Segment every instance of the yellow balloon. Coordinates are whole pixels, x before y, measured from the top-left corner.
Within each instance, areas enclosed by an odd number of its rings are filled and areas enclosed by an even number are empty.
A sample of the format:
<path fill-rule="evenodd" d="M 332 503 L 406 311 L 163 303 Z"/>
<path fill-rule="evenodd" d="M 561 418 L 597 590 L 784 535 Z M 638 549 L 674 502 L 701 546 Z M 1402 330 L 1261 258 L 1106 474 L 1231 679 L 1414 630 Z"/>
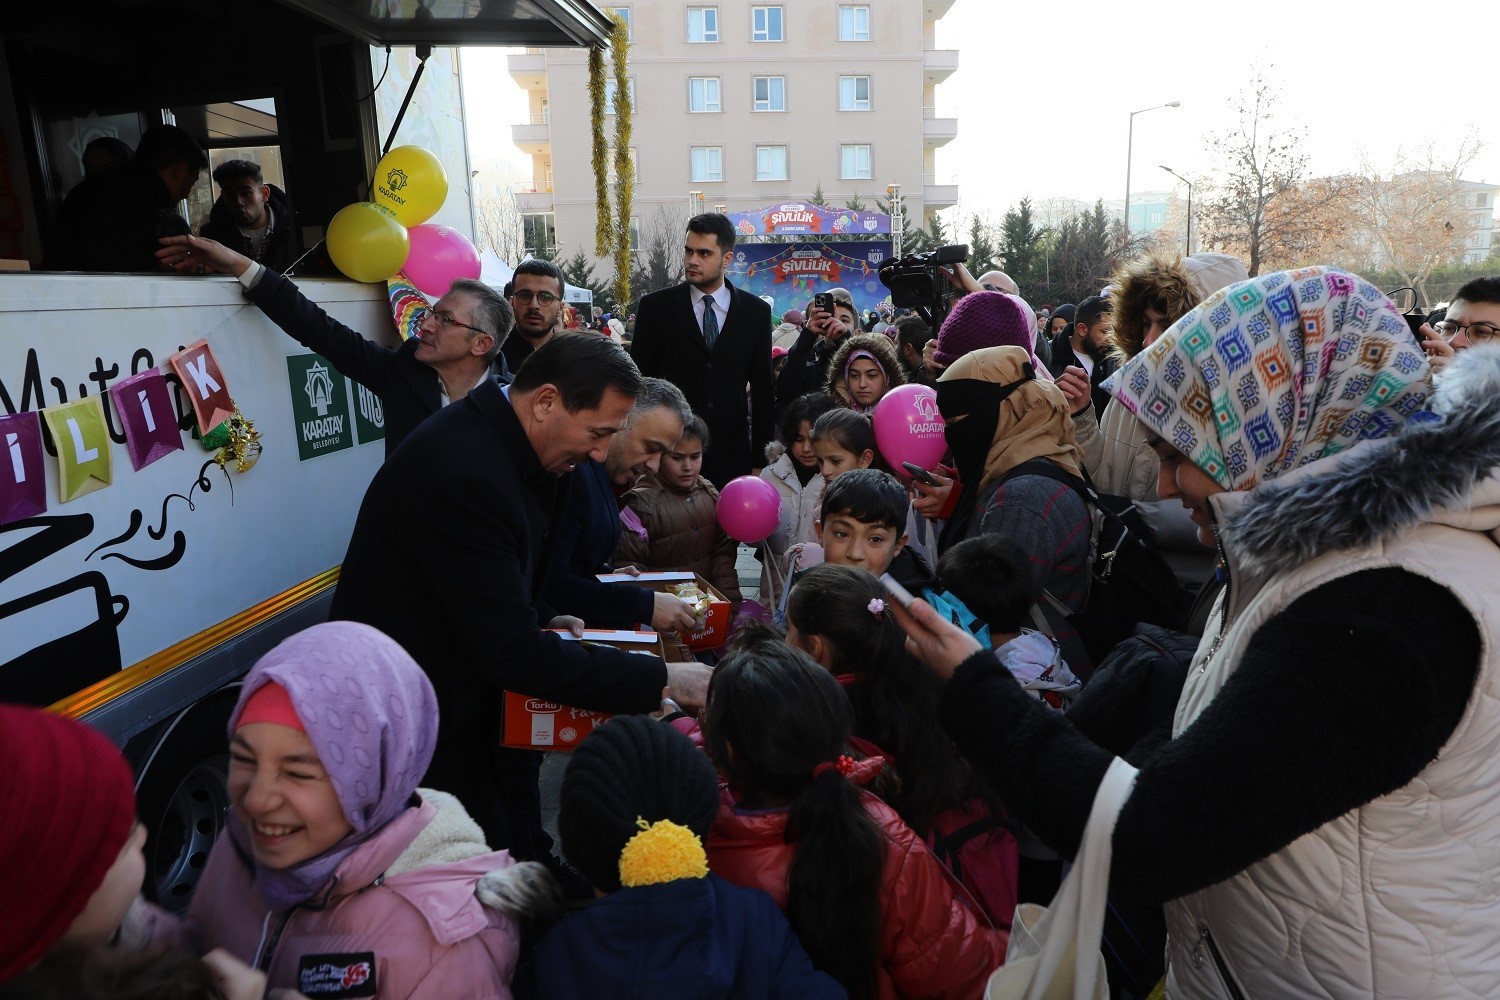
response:
<path fill-rule="evenodd" d="M 352 203 L 340 210 L 330 222 L 325 238 L 330 257 L 343 274 L 359 282 L 376 282 L 385 280 L 403 267 L 409 253 L 409 237 L 406 229 L 386 207 L 369 202 Z"/>
<path fill-rule="evenodd" d="M 408 228 L 426 222 L 443 206 L 448 190 L 448 182 L 442 164 L 432 152 L 414 145 L 405 145 L 391 149 L 380 161 L 375 172 L 373 200 L 394 212 L 397 221 Z"/>

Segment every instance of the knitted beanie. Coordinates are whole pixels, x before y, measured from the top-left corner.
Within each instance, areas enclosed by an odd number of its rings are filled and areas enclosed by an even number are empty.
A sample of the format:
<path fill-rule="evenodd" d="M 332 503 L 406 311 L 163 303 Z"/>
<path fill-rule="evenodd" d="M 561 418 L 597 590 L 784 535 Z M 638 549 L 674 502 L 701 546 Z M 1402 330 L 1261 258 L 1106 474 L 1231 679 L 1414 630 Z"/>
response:
<path fill-rule="evenodd" d="M 33 965 L 60 940 L 102 884 L 136 823 L 133 773 L 112 741 L 88 726 L 35 708 L 0 704 L 0 760 L 6 763 L 0 786 L 0 914 L 0 983 Z"/>
<path fill-rule="evenodd" d="M 1031 354 L 1035 335 L 1034 322 L 1030 322 L 1018 300 L 1003 293 L 986 291 L 963 295 L 952 308 L 938 332 L 934 360 L 945 367 L 950 366 L 961 357 L 976 350 L 992 347 L 1007 346 L 1023 347 Z"/>
<path fill-rule="evenodd" d="M 594 730 L 572 754 L 562 784 L 558 826 L 563 854 L 597 889 L 611 893 L 620 889 L 619 859 L 628 841 L 639 832 L 638 817 L 651 824 L 666 818 L 705 838 L 718 809 L 718 786 L 715 771 L 706 754 L 671 726 L 644 716 L 621 716 Z"/>

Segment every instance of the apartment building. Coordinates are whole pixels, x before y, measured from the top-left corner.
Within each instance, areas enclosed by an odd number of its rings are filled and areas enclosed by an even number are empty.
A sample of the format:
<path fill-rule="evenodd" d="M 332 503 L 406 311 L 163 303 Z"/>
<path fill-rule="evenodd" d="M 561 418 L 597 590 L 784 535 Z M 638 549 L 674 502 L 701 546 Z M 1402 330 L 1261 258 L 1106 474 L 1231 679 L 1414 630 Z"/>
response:
<path fill-rule="evenodd" d="M 954 0 L 791 0 L 776 4 L 729 0 L 712 3 L 635 0 L 613 7 L 630 25 L 629 89 L 634 107 L 632 154 L 636 167 L 634 217 L 649 220 L 663 206 L 685 219 L 690 207 L 739 211 L 810 198 L 818 187 L 833 205 L 859 196 L 872 210 L 892 182 L 900 185 L 908 219 L 918 227 L 935 211 L 957 204 L 957 185 L 939 183 L 935 152 L 957 135 L 957 120 L 937 115 L 936 87 L 958 68 L 958 51 L 937 49 L 934 30 Z M 577 49 L 535 49 L 509 56 L 509 72 L 529 92 L 530 120 L 512 126 L 513 142 L 533 160 L 533 190 L 517 195 L 529 240 L 592 253 L 595 213 L 588 106 L 586 53 Z"/>

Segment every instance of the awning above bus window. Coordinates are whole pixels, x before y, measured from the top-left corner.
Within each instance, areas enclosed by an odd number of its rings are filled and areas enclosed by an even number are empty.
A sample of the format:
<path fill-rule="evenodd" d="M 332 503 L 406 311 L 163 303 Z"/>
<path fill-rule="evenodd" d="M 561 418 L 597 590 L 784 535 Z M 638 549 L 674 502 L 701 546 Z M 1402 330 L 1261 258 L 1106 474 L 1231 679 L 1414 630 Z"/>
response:
<path fill-rule="evenodd" d="M 278 0 L 285 5 L 303 11 L 373 45 L 414 45 L 459 46 L 491 45 L 560 46 L 605 45 L 610 29 L 610 21 L 586 0 L 397 0 L 379 4 L 364 0 Z"/>

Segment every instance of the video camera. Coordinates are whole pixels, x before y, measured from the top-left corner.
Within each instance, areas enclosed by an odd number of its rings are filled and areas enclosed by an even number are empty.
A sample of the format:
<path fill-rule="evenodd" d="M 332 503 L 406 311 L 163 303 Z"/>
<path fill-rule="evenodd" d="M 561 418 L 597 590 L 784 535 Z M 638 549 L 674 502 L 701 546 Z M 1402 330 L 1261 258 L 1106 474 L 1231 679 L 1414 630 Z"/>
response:
<path fill-rule="evenodd" d="M 969 256 L 969 246 L 965 244 L 939 246 L 931 251 L 883 260 L 877 267 L 879 279 L 890 290 L 893 307 L 914 309 L 936 332 L 956 297 L 956 290 L 939 267 L 965 262 Z"/>

